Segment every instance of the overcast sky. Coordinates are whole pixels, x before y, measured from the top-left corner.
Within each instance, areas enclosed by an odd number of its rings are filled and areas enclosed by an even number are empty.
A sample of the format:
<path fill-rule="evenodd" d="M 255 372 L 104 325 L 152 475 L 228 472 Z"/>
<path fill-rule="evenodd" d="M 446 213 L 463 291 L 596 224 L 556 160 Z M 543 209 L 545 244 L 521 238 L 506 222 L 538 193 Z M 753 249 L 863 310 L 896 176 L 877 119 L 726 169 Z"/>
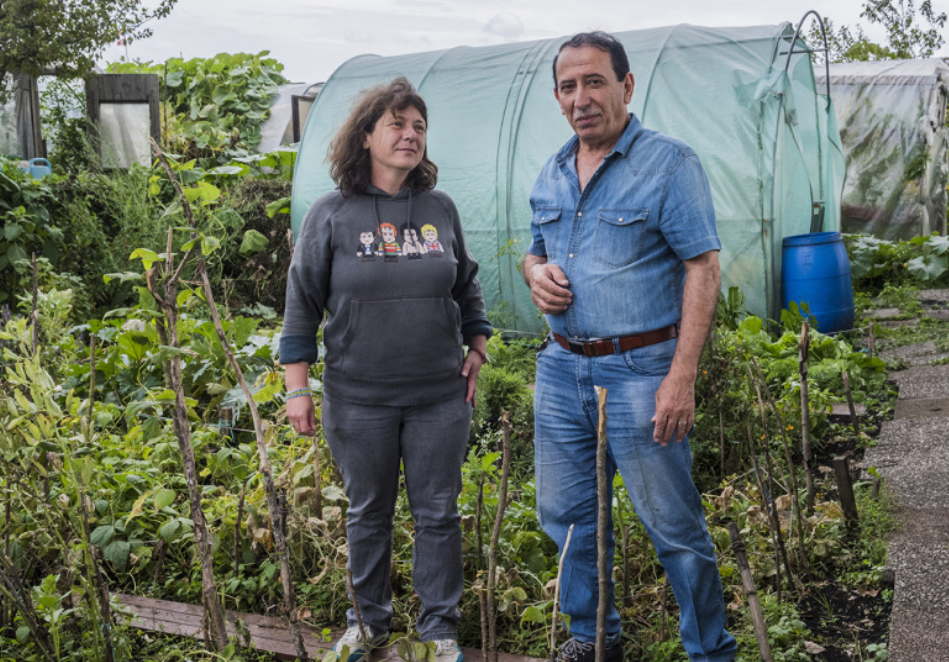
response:
<path fill-rule="evenodd" d="M 687 23 L 703 26 L 740 26 L 797 22 L 811 8 L 838 25 L 862 25 L 870 38 L 883 41 L 883 31 L 860 18 L 862 0 L 826 0 L 819 2 L 804 0 L 655 0 L 648 2 L 625 0 L 328 0 L 317 2 L 302 0 L 180 0 L 168 18 L 150 23 L 155 36 L 129 46 L 129 58 L 159 62 L 171 57 L 207 57 L 220 52 L 257 52 L 265 50 L 285 65 L 285 76 L 295 82 L 322 82 L 347 59 L 365 53 L 392 55 L 448 48 L 462 45 L 475 46 L 558 37 L 592 29 L 623 31 Z M 125 49 L 117 46 L 108 49 L 103 61 L 114 61 L 125 56 Z M 936 0 L 934 10 L 946 12 L 949 0 Z M 945 46 L 939 55 L 949 55 Z"/>

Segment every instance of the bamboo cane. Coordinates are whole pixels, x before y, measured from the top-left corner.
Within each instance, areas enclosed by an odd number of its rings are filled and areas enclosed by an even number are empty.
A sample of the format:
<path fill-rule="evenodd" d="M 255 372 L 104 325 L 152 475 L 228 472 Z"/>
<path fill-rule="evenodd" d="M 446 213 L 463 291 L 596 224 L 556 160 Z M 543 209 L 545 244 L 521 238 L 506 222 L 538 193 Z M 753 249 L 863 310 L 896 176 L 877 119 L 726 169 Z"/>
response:
<path fill-rule="evenodd" d="M 729 522 L 728 527 L 729 533 L 732 540 L 732 548 L 735 554 L 745 592 L 748 598 L 752 619 L 761 657 L 764 662 L 773 662 L 773 659 L 767 635 L 767 630 L 760 603 L 759 603 L 752 573 L 747 558 L 744 544 L 741 538 L 738 526 L 733 522 Z"/>

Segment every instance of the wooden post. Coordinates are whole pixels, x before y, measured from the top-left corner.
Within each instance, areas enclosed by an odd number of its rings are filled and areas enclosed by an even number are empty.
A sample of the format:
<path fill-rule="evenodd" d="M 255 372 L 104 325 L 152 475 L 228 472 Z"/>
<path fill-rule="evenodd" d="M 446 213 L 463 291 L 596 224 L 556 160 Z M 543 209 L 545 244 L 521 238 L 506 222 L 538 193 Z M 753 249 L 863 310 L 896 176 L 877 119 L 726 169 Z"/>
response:
<path fill-rule="evenodd" d="M 607 460 L 607 416 L 606 407 L 608 390 L 604 388 L 595 387 L 598 400 L 598 436 L 596 460 L 598 505 L 597 530 L 598 605 L 597 609 L 595 651 L 595 662 L 603 662 L 605 658 L 606 642 L 606 616 L 609 606 L 609 566 L 607 536 L 610 503 L 607 497 L 609 490 L 606 468 Z"/>
<path fill-rule="evenodd" d="M 833 459 L 833 467 L 838 489 L 839 497 L 844 514 L 848 529 L 854 527 L 857 523 L 859 518 L 854 495 L 852 483 L 852 477 L 849 464 L 849 460 L 847 456 L 838 456 Z"/>
<path fill-rule="evenodd" d="M 868 346 L 869 344 L 869 355 L 871 359 L 875 357 L 875 324 L 871 322 L 870 326 L 869 337 Z"/>
<path fill-rule="evenodd" d="M 859 421 L 857 416 L 850 385 L 850 381 L 848 372 L 845 368 L 842 373 L 843 382 L 855 436 L 858 440 L 860 436 L 860 430 Z"/>
<path fill-rule="evenodd" d="M 735 554 L 744 590 L 748 600 L 755 632 L 763 662 L 774 662 L 768 640 L 766 627 L 761 607 L 758 599 L 753 576 L 747 559 L 745 547 L 740 535 L 738 527 L 734 522 L 729 522 L 728 528 L 732 543 L 732 548 Z"/>

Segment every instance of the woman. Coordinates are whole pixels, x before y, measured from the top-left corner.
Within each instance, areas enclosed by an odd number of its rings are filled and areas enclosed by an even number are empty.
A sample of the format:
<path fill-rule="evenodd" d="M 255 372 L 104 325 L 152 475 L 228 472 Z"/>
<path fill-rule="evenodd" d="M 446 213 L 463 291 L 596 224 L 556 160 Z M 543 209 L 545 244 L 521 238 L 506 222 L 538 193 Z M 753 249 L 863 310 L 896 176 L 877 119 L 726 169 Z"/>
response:
<path fill-rule="evenodd" d="M 402 463 L 411 512 L 415 520 L 414 581 L 423 607 L 417 625 L 422 642 L 435 641 L 438 662 L 462 662 L 457 642 L 458 603 L 463 588 L 462 537 L 457 506 L 478 372 L 485 361 L 486 341 L 493 331 L 486 317 L 476 264 L 466 246 L 457 210 L 448 195 L 434 190 L 438 171 L 426 153 L 427 110 L 423 100 L 404 77 L 363 93 L 329 147 L 328 162 L 338 189 L 317 199 L 304 219 L 288 278 L 286 313 L 279 354 L 286 371 L 288 419 L 299 434 L 315 434 L 315 410 L 308 386 L 308 368 L 318 357 L 316 335 L 325 310 L 329 316 L 323 332 L 326 353 L 323 377 L 322 425 L 331 450 L 343 476 L 349 501 L 347 531 L 354 590 L 366 634 L 362 637 L 352 608 L 347 614 L 347 630 L 335 650 L 349 649 L 348 662 L 359 662 L 372 648 L 386 643 L 392 612 L 389 578 L 394 512 Z M 443 252 L 435 259 L 408 259 L 396 240 L 396 227 L 436 227 Z M 372 231 L 378 259 L 368 260 L 351 250 Z"/>

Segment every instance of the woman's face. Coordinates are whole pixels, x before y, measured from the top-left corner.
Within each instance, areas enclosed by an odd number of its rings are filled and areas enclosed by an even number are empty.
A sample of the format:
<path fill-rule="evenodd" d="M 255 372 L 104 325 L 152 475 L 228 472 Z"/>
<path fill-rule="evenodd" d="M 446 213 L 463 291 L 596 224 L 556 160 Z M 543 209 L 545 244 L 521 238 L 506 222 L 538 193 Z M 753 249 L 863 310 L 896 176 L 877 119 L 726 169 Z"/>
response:
<path fill-rule="evenodd" d="M 403 182 L 410 172 L 419 165 L 425 152 L 426 124 L 419 111 L 413 105 L 401 110 L 389 110 L 376 123 L 372 131 L 366 134 L 363 146 L 369 150 L 371 159 L 371 178 L 374 182 L 380 179 L 394 178 Z"/>

